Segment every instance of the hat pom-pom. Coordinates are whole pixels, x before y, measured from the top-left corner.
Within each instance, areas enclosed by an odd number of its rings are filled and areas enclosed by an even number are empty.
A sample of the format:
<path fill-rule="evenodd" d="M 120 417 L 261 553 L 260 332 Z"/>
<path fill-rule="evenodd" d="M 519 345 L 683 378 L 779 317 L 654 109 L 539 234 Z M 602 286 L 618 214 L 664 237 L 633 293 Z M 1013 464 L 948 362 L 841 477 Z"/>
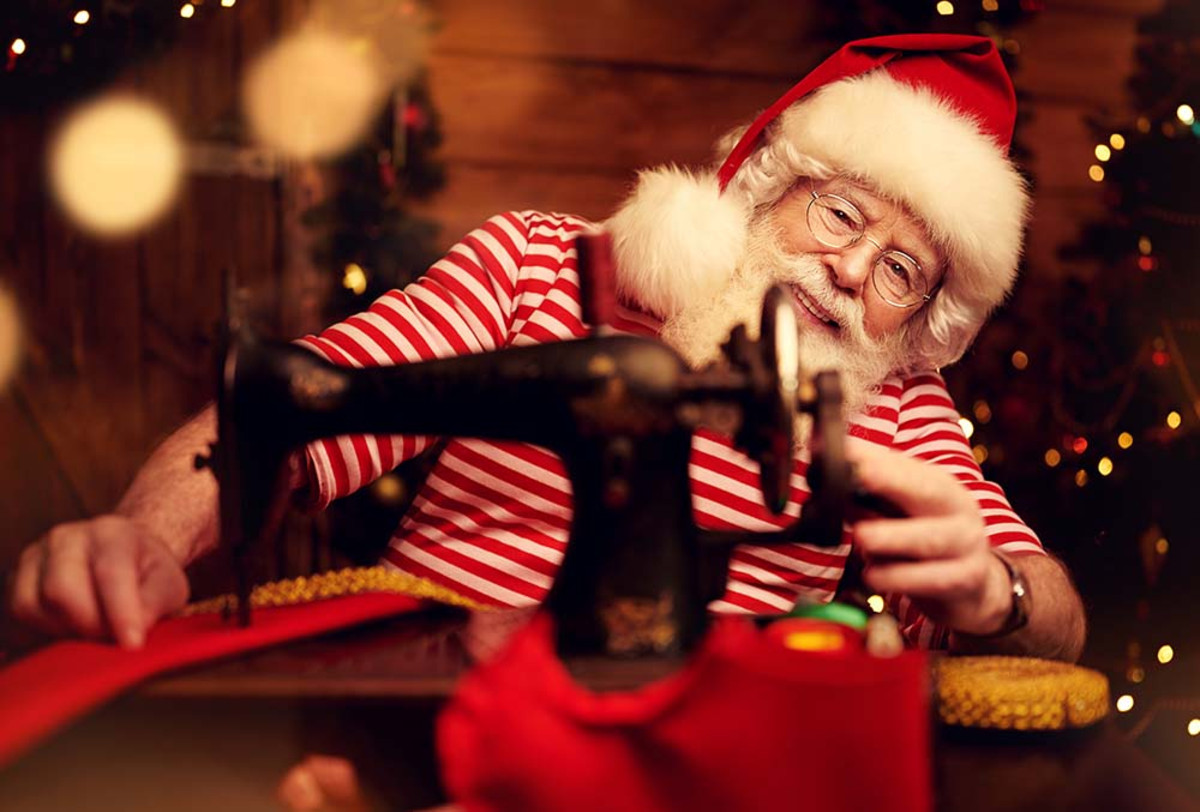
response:
<path fill-rule="evenodd" d="M 669 165 L 640 172 L 636 189 L 606 224 L 613 237 L 618 294 L 663 318 L 672 316 L 690 302 L 715 296 L 730 278 L 744 252 L 748 225 L 748 210 L 731 195 L 722 195 L 715 173 L 696 174 Z"/>

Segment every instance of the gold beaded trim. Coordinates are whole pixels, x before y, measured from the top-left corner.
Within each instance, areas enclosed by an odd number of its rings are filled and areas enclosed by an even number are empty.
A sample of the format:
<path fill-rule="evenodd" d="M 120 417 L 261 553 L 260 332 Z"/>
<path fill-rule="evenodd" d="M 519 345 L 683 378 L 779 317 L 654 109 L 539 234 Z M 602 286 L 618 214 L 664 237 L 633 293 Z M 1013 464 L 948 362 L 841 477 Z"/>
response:
<path fill-rule="evenodd" d="M 986 656 L 982 657 L 944 657 L 935 664 L 934 673 L 938 716 L 943 723 L 968 727 L 1014 730 L 1056 730 L 1083 727 L 1099 721 L 1108 713 L 1109 695 L 1107 678 L 1098 672 L 1070 664 L 1030 658 Z"/>
<path fill-rule="evenodd" d="M 475 610 L 489 608 L 431 581 L 383 566 L 346 569 L 266 583 L 254 587 L 251 592 L 250 603 L 252 608 L 278 607 L 307 603 L 332 598 L 367 593 L 395 593 Z M 190 604 L 179 613 L 184 616 L 226 611 L 236 608 L 236 596 L 228 594 Z"/>

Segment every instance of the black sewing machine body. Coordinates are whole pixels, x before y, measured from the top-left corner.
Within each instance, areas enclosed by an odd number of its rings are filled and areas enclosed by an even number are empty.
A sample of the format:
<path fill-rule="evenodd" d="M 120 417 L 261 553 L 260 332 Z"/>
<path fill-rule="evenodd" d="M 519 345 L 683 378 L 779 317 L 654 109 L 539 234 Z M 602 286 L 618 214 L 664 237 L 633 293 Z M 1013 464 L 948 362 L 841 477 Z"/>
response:
<path fill-rule="evenodd" d="M 802 540 L 825 545 L 840 543 L 843 506 L 851 478 L 841 455 L 840 389 L 832 372 L 803 380 L 795 353 L 795 317 L 789 295 L 776 288 L 765 298 L 762 338 L 753 342 L 739 326 L 724 347 L 727 363 L 696 371 L 662 341 L 632 336 L 592 337 L 397 366 L 357 369 L 335 366 L 294 345 L 260 340 L 243 326 L 231 326 L 221 374 L 218 441 L 213 461 L 221 486 L 222 535 L 238 563 L 241 620 L 249 622 L 249 584 L 241 562 L 248 547 L 274 532 L 286 506 L 288 457 L 312 439 L 353 433 L 445 435 L 530 442 L 561 456 L 573 488 L 573 515 L 569 544 L 546 605 L 555 617 L 561 656 L 678 656 L 691 650 L 705 633 L 708 603 L 724 593 L 730 551 L 735 544 Z M 765 499 L 777 513 L 784 507 L 792 468 L 793 422 L 798 406 L 814 416 L 810 481 L 820 484 L 799 522 L 781 533 L 711 533 L 694 526 L 688 467 L 693 432 L 701 424 L 716 422 L 729 427 L 738 445 L 760 462 Z"/>

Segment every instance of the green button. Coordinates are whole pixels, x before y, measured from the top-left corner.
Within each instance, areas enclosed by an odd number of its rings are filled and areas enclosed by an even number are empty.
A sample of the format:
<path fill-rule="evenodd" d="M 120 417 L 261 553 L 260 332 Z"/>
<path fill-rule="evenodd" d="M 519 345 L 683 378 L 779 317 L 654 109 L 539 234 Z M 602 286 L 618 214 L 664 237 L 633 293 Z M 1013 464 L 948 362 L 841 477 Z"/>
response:
<path fill-rule="evenodd" d="M 828 603 L 799 604 L 784 617 L 795 618 L 806 618 L 837 623 L 861 631 L 865 629 L 868 617 L 866 612 L 852 605 L 836 602 Z"/>

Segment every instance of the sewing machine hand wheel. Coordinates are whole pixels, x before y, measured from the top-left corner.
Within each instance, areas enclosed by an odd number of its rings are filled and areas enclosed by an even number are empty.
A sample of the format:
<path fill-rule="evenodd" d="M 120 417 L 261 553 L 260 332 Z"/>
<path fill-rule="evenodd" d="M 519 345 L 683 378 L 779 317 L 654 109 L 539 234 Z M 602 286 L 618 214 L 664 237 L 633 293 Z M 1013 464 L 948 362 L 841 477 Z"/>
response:
<path fill-rule="evenodd" d="M 743 325 L 735 327 L 723 349 L 729 361 L 747 375 L 749 385 L 744 406 L 745 418 L 734 441 L 760 465 L 760 481 L 765 503 L 774 513 L 781 513 L 786 505 L 793 462 L 794 422 L 801 383 L 798 328 L 797 319 L 790 295 L 784 287 L 777 285 L 767 291 L 762 307 L 760 337 L 757 342 L 750 341 Z"/>

